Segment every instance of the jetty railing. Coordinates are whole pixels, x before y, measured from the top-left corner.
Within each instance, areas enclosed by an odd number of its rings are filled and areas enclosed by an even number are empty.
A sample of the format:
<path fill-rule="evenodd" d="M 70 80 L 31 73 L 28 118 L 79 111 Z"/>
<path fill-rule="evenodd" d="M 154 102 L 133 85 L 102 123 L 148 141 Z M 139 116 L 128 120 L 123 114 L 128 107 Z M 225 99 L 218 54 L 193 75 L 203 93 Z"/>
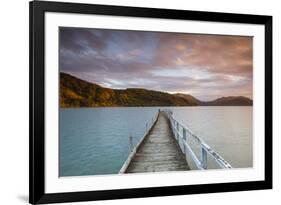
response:
<path fill-rule="evenodd" d="M 215 161 L 221 168 L 226 169 L 231 169 L 232 167 L 227 161 L 216 152 L 200 138 L 193 133 L 192 131 L 182 124 L 180 123 L 175 119 L 171 110 L 163 110 L 166 114 L 170 122 L 171 127 L 173 134 L 175 138 L 178 142 L 181 149 L 186 158 L 189 156 L 191 157 L 197 168 L 203 170 L 208 168 L 208 155 L 215 160 Z M 191 138 L 199 145 L 201 153 L 201 157 L 199 160 L 189 142 L 191 139 L 189 138 Z"/>

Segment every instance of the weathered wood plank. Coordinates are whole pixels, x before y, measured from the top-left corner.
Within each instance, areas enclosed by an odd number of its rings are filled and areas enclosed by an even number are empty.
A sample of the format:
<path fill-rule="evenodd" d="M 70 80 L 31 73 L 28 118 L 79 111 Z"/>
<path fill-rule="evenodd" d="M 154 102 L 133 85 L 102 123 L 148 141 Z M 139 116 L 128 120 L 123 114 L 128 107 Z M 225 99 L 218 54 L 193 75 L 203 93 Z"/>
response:
<path fill-rule="evenodd" d="M 189 170 L 189 167 L 186 161 L 184 154 L 182 153 L 178 144 L 174 138 L 172 132 L 170 128 L 169 122 L 165 114 L 160 111 L 158 118 L 154 126 L 151 131 L 146 137 L 138 148 L 127 169 L 124 173 L 134 173 L 149 172 L 168 171 L 172 171 Z"/>

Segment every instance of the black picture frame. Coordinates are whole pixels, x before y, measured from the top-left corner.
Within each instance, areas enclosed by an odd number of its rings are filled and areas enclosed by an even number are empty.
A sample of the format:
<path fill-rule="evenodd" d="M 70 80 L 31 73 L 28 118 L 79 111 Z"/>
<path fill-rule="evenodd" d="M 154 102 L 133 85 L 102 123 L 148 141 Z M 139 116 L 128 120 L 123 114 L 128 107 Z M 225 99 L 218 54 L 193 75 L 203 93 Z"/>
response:
<path fill-rule="evenodd" d="M 33 1 L 29 3 L 30 21 L 30 31 L 29 35 L 30 49 L 30 75 L 30 89 L 29 126 L 30 137 L 29 150 L 30 154 L 29 175 L 29 202 L 32 204 L 38 204 L 64 202 L 84 201 L 114 199 L 146 197 L 207 193 L 268 189 L 272 189 L 272 16 L 207 12 L 178 10 L 116 6 L 70 3 L 38 1 Z M 47 12 L 77 13 L 86 14 L 92 14 L 118 16 L 143 17 L 170 19 L 195 20 L 200 21 L 254 24 L 264 25 L 265 29 L 265 131 L 265 180 L 261 181 L 253 181 L 229 183 L 210 184 L 175 186 L 147 188 L 123 189 L 118 190 L 74 192 L 68 193 L 45 193 L 45 162 L 44 158 L 45 152 L 45 134 L 45 91 L 44 53 L 45 13 Z"/>

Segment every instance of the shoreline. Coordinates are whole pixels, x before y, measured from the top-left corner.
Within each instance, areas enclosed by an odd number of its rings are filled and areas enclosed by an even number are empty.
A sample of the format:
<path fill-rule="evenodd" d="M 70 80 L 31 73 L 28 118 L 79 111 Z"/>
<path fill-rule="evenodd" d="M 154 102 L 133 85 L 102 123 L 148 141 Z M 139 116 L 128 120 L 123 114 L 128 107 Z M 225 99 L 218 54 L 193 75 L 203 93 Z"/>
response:
<path fill-rule="evenodd" d="M 98 108 L 149 108 L 166 107 L 176 107 L 180 108 L 187 107 L 218 107 L 253 107 L 253 105 L 200 105 L 202 106 L 199 105 L 195 106 L 104 106 L 88 107 L 61 107 L 60 105 L 59 109 L 77 109 L 81 108 L 81 109 Z"/>

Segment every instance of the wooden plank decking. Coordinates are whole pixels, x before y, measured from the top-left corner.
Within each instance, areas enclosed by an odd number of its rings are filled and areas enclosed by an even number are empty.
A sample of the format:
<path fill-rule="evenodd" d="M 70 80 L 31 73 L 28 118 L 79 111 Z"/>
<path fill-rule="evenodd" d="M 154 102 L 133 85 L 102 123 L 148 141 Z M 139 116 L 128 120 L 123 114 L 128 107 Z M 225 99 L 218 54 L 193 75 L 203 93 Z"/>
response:
<path fill-rule="evenodd" d="M 134 173 L 151 172 L 168 171 L 172 171 L 189 170 L 189 167 L 185 158 L 184 154 L 182 153 L 178 144 L 174 138 L 170 127 L 168 118 L 164 112 L 160 111 L 157 119 L 154 125 L 148 134 L 137 149 L 128 166 L 125 171 L 125 173 Z"/>

